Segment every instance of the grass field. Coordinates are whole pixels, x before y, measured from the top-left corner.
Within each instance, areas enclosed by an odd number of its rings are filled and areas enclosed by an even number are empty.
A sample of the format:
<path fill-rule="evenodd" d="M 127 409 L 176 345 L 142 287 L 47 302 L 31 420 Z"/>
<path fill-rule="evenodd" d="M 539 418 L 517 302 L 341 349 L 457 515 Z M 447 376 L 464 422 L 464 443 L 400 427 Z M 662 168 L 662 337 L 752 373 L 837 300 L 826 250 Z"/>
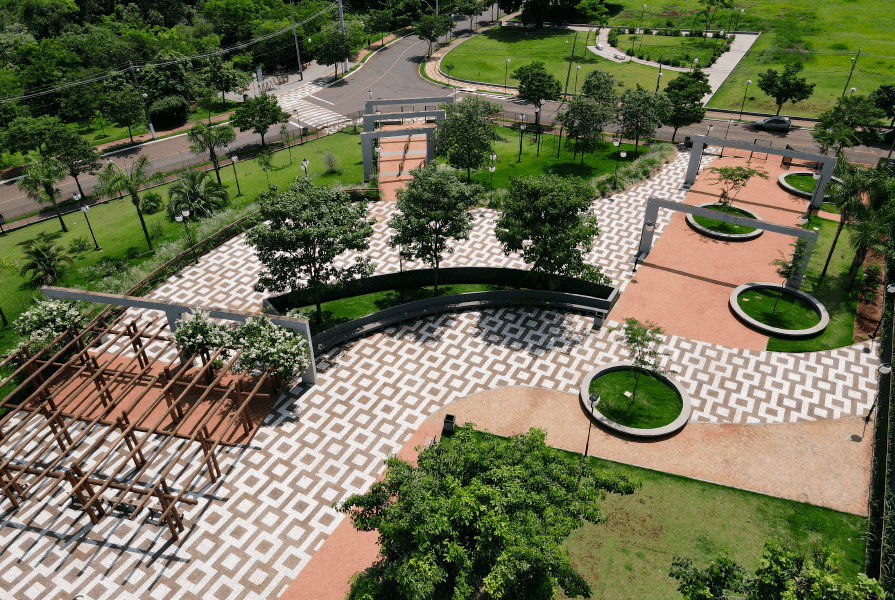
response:
<path fill-rule="evenodd" d="M 849 230 L 845 227 L 835 249 L 825 279 L 819 279 L 837 227 L 836 222 L 812 216 L 804 228 L 818 227 L 819 231 L 818 241 L 810 258 L 805 278 L 800 289 L 811 295 L 824 305 L 830 316 L 829 324 L 823 333 L 813 338 L 802 340 L 792 340 L 770 337 L 767 350 L 789 352 L 805 352 L 831 349 L 849 345 L 854 342 L 854 326 L 861 280 L 860 274 L 850 292 L 846 290 L 848 269 L 854 254 L 849 242 Z"/>
<path fill-rule="evenodd" d="M 693 218 L 696 223 L 711 230 L 726 234 L 744 234 L 754 232 L 755 228 L 694 215 Z M 715 211 L 738 215 L 748 218 L 756 218 L 752 214 L 747 211 L 731 206 L 725 210 L 723 206 L 713 205 L 714 206 L 703 207 Z"/>
<path fill-rule="evenodd" d="M 498 157 L 494 174 L 494 189 L 506 188 L 511 177 L 527 176 L 537 174 L 550 173 L 562 176 L 576 176 L 589 179 L 603 174 L 614 172 L 616 161 L 616 150 L 610 142 L 606 142 L 594 152 L 585 154 L 583 166 L 580 153 L 573 159 L 573 145 L 564 140 L 557 159 L 557 135 L 542 134 L 540 153 L 538 157 L 536 138 L 533 134 L 527 133 L 523 136 L 522 161 L 518 163 L 520 134 L 518 129 L 498 128 L 498 131 L 507 141 L 494 143 L 494 151 Z M 472 173 L 472 180 L 484 186 L 486 191 L 491 190 L 491 174 L 486 167 Z M 627 157 L 618 159 L 620 165 L 634 161 L 634 144 L 620 144 L 619 151 L 627 151 Z M 641 144 L 637 156 L 642 156 L 648 147 Z M 465 181 L 465 172 L 458 173 Z"/>
<path fill-rule="evenodd" d="M 55 285 L 95 290 L 98 277 L 87 269 L 104 259 L 113 267 L 118 269 L 140 264 L 151 257 L 135 211 L 128 197 L 90 208 L 89 218 L 102 252 L 91 250 L 72 254 L 76 265 Z M 359 135 L 337 133 L 292 149 L 293 166 L 289 165 L 289 151 L 276 152 L 274 159 L 274 167 L 269 180 L 282 188 L 303 172 L 298 164 L 306 157 L 310 160 L 308 174 L 317 184 L 353 184 L 363 182 Z M 73 239 L 84 235 L 90 240 L 90 234 L 81 212 L 63 216 L 70 232 L 61 234 L 58 219 L 51 219 L 12 232 L 0 239 L 0 258 L 22 264 L 23 250 L 30 241 L 40 236 L 47 236 L 66 250 Z M 226 164 L 221 171 L 222 181 L 230 192 L 231 205 L 237 207 L 249 205 L 267 185 L 264 173 L 254 160 L 236 163 L 243 196 L 237 198 L 232 166 Z M 30 305 L 33 297 L 41 296 L 40 292 L 23 286 L 24 279 L 16 273 L 0 272 L 0 304 L 10 322 Z M 168 219 L 167 213 L 163 211 L 154 215 L 146 215 L 147 227 L 162 227 L 161 236 L 152 242 L 156 247 L 164 242 L 185 237 L 184 226 Z M 341 175 L 325 174 L 321 156 L 328 149 L 340 158 L 345 172 Z M 8 351 L 15 343 L 15 334 L 10 326 L 0 329 L 0 353 Z M 167 201 L 167 184 L 154 189 Z"/>
<path fill-rule="evenodd" d="M 580 33 L 570 73 L 569 61 L 574 34 L 567 31 L 527 31 L 515 28 L 506 27 L 492 29 L 459 44 L 442 59 L 442 71 L 446 65 L 453 64 L 452 77 L 500 85 L 504 85 L 506 59 L 510 58 L 507 84 L 519 85 L 512 75 L 514 68 L 536 61 L 544 61 L 546 69 L 558 78 L 565 92 L 574 93 L 589 72 L 597 69 L 610 73 L 621 85 L 617 90 L 619 94 L 627 87 L 634 87 L 638 84 L 647 89 L 655 90 L 659 69 L 643 65 L 616 63 L 599 57 L 588 51 L 584 54 L 583 37 Z M 678 75 L 675 71 L 664 71 L 661 83 L 662 88 Z M 580 65 L 580 72 L 575 68 Z"/>
<path fill-rule="evenodd" d="M 793 294 L 785 293 L 778 289 L 765 288 L 750 290 L 740 295 L 739 300 L 740 307 L 747 315 L 764 324 L 781 329 L 798 330 L 807 329 L 816 325 L 820 322 L 820 317 L 811 304 Z"/>
<path fill-rule="evenodd" d="M 830 545 L 841 555 L 840 568 L 845 577 L 852 579 L 864 568 L 866 518 L 811 505 L 590 457 L 590 462 L 601 469 L 622 473 L 642 480 L 642 488 L 627 496 L 609 494 L 600 503 L 607 521 L 596 525 L 585 523 L 571 534 L 564 543 L 574 568 L 587 580 L 594 592 L 591 600 L 680 600 L 676 581 L 668 576 L 673 557 L 680 554 L 691 558 L 703 567 L 723 549 L 728 549 L 733 559 L 753 571 L 758 567 L 764 542 L 771 538 L 783 539 L 807 547 L 819 543 Z M 560 589 L 556 598 L 566 599 Z"/>
<path fill-rule="evenodd" d="M 816 182 L 812 175 L 798 175 L 793 174 L 785 176 L 785 182 L 799 190 L 806 192 L 813 192 L 815 188 Z"/>
<path fill-rule="evenodd" d="M 717 40 L 702 38 L 677 37 L 652 35 L 632 35 L 624 34 L 619 36 L 619 42 L 618 49 L 623 52 L 629 51 L 632 47 L 632 38 L 634 42 L 634 51 L 637 56 L 643 54 L 647 60 L 658 61 L 661 55 L 663 64 L 668 64 L 668 60 L 675 59 L 681 61 L 681 66 L 692 66 L 694 57 L 699 59 L 699 64 L 705 67 L 712 56 L 716 44 L 720 46 L 724 42 L 720 38 Z"/>
<path fill-rule="evenodd" d="M 681 412 L 682 400 L 676 390 L 650 374 L 644 372 L 636 382 L 636 373 L 632 369 L 607 373 L 592 381 L 590 387 L 590 393 L 599 392 L 600 400 L 596 408 L 600 413 L 619 424 L 630 427 L 646 429 L 662 427 L 674 421 Z M 632 393 L 632 397 L 625 396 L 625 392 Z M 633 395 L 636 384 L 636 395 Z"/>

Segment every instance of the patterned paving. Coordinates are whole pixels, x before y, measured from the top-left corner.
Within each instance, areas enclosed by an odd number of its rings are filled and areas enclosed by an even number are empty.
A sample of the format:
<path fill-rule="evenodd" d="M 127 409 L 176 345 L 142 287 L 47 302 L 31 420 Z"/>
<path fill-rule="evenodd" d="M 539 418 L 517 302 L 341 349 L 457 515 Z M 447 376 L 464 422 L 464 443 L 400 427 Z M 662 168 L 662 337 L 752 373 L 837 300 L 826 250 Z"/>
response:
<path fill-rule="evenodd" d="M 61 494 L 17 511 L 0 513 L 0 598 L 56 600 L 82 594 L 85 600 L 126 599 L 277 598 L 343 518 L 329 506 L 367 488 L 383 468 L 383 460 L 402 446 L 425 418 L 458 397 L 501 386 L 524 385 L 574 393 L 581 375 L 598 364 L 626 357 L 615 322 L 593 332 L 590 317 L 548 310 L 490 309 L 426 318 L 368 336 L 318 357 L 319 384 L 282 401 L 270 414 L 249 447 L 228 449 L 219 456 L 224 477 L 217 484 L 192 491 L 199 504 L 184 512 L 189 534 L 176 544 L 169 543 L 166 531 L 145 522 L 145 512 L 132 521 L 110 517 L 93 526 L 83 514 L 57 504 L 63 500 Z M 667 341 L 668 363 L 694 399 L 694 421 L 745 423 L 779 423 L 863 415 L 873 401 L 875 357 L 862 351 L 866 343 L 822 353 L 784 354 L 739 350 L 670 336 Z M 235 238 L 155 292 L 154 297 L 244 309 L 257 307 L 261 296 L 250 290 L 260 266 L 241 238 Z M 592 257 L 620 285 L 626 285 L 647 196 L 678 198 L 686 156 L 674 161 L 653 182 L 596 205 L 604 232 Z M 501 254 L 492 235 L 494 212 L 480 210 L 471 240 L 458 246 L 446 265 L 478 264 L 523 266 L 518 257 Z M 378 272 L 396 271 L 395 253 L 387 247 L 388 233 L 384 223 L 392 208 L 376 207 L 376 235 L 368 253 L 378 263 Z M 178 490 L 183 472 L 175 468 L 173 489 Z"/>

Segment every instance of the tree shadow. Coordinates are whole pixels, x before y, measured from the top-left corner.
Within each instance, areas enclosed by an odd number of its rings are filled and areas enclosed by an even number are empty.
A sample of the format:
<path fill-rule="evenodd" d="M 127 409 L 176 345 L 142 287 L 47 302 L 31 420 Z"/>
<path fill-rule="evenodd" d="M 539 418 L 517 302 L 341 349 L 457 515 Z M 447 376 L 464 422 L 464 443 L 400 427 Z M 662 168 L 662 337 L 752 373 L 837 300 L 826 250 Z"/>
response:
<path fill-rule="evenodd" d="M 522 351 L 534 356 L 541 356 L 554 350 L 564 353 L 569 353 L 584 342 L 590 330 L 587 328 L 581 329 L 570 314 L 550 309 L 530 307 L 511 307 L 507 308 L 491 308 L 481 311 L 476 322 L 471 329 L 471 334 L 490 345 L 503 346 L 516 351 Z"/>
<path fill-rule="evenodd" d="M 60 231 L 48 232 L 45 231 L 37 233 L 33 238 L 26 239 L 16 243 L 16 245 L 21 247 L 26 248 L 35 243 L 42 242 L 54 242 L 61 238 L 64 232 Z"/>
<path fill-rule="evenodd" d="M 599 169 L 586 163 L 583 165 L 578 162 L 572 161 L 557 163 L 550 164 L 544 168 L 546 172 L 564 177 L 573 176 L 589 178 L 602 173 Z"/>

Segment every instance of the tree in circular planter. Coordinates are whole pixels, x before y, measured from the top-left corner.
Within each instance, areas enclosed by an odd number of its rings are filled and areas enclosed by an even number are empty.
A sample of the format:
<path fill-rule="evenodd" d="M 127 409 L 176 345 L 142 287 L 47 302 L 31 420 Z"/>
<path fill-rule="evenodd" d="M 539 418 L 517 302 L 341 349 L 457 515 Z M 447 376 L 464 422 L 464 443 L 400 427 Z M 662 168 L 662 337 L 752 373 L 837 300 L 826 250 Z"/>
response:
<path fill-rule="evenodd" d="M 718 202 L 706 208 L 727 214 L 739 214 L 748 218 L 755 217 L 751 213 L 732 205 L 737 195 L 744 188 L 750 179 L 756 176 L 768 180 L 768 174 L 764 170 L 740 166 L 713 167 L 709 169 L 716 177 L 711 185 L 720 185 L 722 189 Z M 752 228 L 744 227 L 700 217 L 694 217 L 700 225 L 709 229 L 723 233 L 745 234 L 755 230 Z"/>
<path fill-rule="evenodd" d="M 776 273 L 783 279 L 781 286 L 781 290 L 772 310 L 772 313 L 776 312 L 777 305 L 780 299 L 783 295 L 786 281 L 795 277 L 800 273 L 803 264 L 806 259 L 806 239 L 800 238 L 792 245 L 794 249 L 792 256 L 788 260 L 783 257 L 781 252 L 781 258 L 773 260 L 772 264 L 777 267 Z"/>

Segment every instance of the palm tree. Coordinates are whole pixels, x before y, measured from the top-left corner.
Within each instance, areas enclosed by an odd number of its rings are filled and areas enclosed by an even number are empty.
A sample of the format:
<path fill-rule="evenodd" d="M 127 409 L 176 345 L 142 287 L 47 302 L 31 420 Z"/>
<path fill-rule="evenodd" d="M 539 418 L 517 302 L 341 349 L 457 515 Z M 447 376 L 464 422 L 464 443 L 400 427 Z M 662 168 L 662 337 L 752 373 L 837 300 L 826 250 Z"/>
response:
<path fill-rule="evenodd" d="M 60 278 L 64 273 L 67 265 L 73 265 L 75 260 L 57 245 L 46 239 L 36 239 L 25 249 L 25 262 L 18 273 L 22 276 L 26 276 L 31 271 L 30 284 L 35 287 L 51 284 Z"/>
<path fill-rule="evenodd" d="M 185 209 L 190 210 L 190 218 L 196 219 L 209 216 L 229 203 L 229 196 L 227 191 L 222 185 L 211 180 L 207 172 L 191 171 L 182 174 L 169 188 L 168 193 L 169 198 L 168 213 L 172 218 Z"/>
<path fill-rule="evenodd" d="M 154 249 L 150 237 L 140 206 L 139 189 L 145 186 L 162 182 L 166 175 L 161 172 L 149 174 L 149 159 L 145 156 L 140 156 L 129 169 L 123 169 L 109 159 L 106 169 L 99 176 L 99 183 L 96 189 L 97 194 L 111 196 L 123 190 L 129 194 L 139 217 L 149 249 Z"/>
<path fill-rule="evenodd" d="M 188 131 L 187 136 L 190 143 L 191 141 L 190 149 L 193 153 L 200 154 L 208 153 L 216 174 L 218 184 L 221 184 L 221 179 L 219 173 L 219 159 L 216 153 L 216 147 L 225 147 L 235 139 L 235 133 L 232 126 L 226 124 L 213 127 L 202 123 L 197 123 L 194 127 Z"/>
<path fill-rule="evenodd" d="M 67 171 L 64 165 L 58 160 L 54 158 L 44 158 L 26 165 L 25 174 L 18 182 L 18 187 L 27 193 L 28 197 L 41 203 L 51 200 L 63 232 L 68 232 L 57 204 L 57 200 L 61 195 L 59 190 L 54 187 L 67 176 Z"/>
<path fill-rule="evenodd" d="M 866 204 L 862 203 L 851 231 L 850 242 L 856 253 L 850 267 L 847 289 L 851 289 L 859 271 L 870 251 L 881 255 L 885 254 L 888 237 L 891 232 L 891 224 L 895 218 L 895 204 L 891 201 L 895 193 L 895 178 L 887 177 L 885 172 L 878 167 L 867 170 L 872 178 L 867 190 L 862 194 L 866 199 Z"/>

